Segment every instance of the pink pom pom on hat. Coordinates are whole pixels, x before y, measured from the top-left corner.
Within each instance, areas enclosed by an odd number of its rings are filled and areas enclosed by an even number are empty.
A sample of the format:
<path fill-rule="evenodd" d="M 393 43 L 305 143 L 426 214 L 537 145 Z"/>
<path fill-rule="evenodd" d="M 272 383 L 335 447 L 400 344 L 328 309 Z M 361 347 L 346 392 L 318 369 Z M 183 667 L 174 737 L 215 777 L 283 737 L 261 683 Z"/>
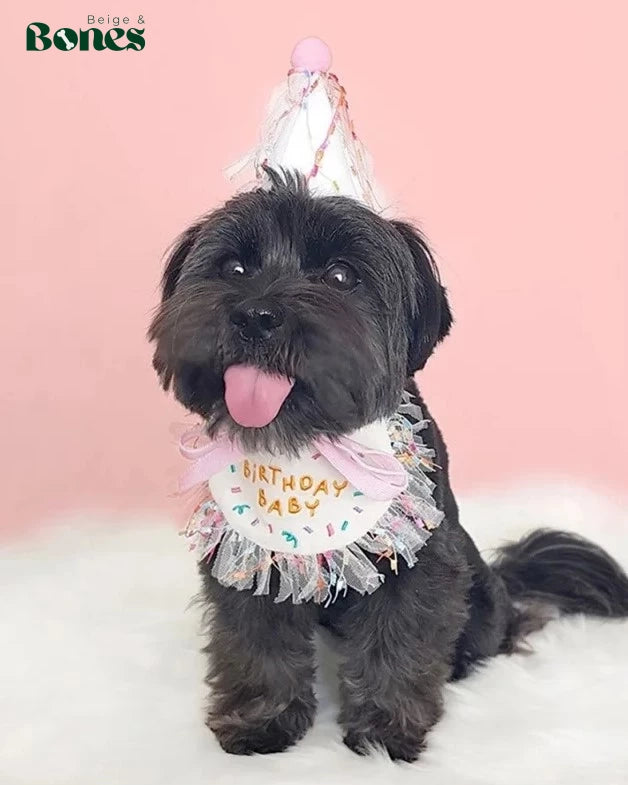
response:
<path fill-rule="evenodd" d="M 315 37 L 309 37 L 303 39 L 296 44 L 291 55 L 291 61 L 292 67 L 296 70 L 304 70 L 310 72 L 326 72 L 330 69 L 331 63 L 331 52 L 326 43 L 319 38 Z"/>
<path fill-rule="evenodd" d="M 269 186 L 269 179 L 263 167 L 302 174 L 314 196 L 342 195 L 354 198 L 375 210 L 380 210 L 371 171 L 370 158 L 355 132 L 349 109 L 345 90 L 334 73 L 329 72 L 332 60 L 331 51 L 325 42 L 315 37 L 307 37 L 298 42 L 292 51 L 291 66 L 286 79 L 276 90 L 270 104 L 259 144 L 245 157 L 226 171 L 230 179 L 246 168 L 253 168 L 258 185 Z"/>

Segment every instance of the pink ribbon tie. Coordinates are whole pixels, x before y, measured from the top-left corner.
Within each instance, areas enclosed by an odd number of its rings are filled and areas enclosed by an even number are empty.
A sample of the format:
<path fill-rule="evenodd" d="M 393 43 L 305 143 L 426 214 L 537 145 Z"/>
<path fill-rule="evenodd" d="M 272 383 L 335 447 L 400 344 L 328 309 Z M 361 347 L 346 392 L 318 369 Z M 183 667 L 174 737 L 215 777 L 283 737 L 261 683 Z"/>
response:
<path fill-rule="evenodd" d="M 389 500 L 395 497 L 407 487 L 408 478 L 405 470 L 393 455 L 367 447 L 347 437 L 342 437 L 336 442 L 323 439 L 317 440 L 316 445 L 323 456 L 353 485 L 367 497 L 380 501 Z"/>
<path fill-rule="evenodd" d="M 238 460 L 243 456 L 241 452 L 224 434 L 212 440 L 205 434 L 201 426 L 197 426 L 182 435 L 179 442 L 179 449 L 182 456 L 188 460 L 193 461 L 192 465 L 181 477 L 179 483 L 179 491 L 184 492 L 204 482 L 230 464 Z"/>

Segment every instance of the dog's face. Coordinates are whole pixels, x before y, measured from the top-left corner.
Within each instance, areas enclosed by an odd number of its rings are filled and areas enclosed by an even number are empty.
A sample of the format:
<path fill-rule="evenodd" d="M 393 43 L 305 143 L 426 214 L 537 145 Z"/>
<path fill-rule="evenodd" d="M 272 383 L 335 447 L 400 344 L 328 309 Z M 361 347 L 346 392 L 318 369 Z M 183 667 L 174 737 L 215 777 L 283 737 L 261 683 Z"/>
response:
<path fill-rule="evenodd" d="M 452 319 L 428 249 L 420 236 L 408 225 L 385 220 L 353 200 L 342 197 L 312 198 L 301 179 L 270 173 L 273 187 L 239 195 L 186 230 L 169 256 L 163 279 L 163 298 L 148 335 L 157 344 L 153 362 L 166 390 L 172 382 L 176 396 L 184 406 L 206 419 L 210 432 L 225 427 L 249 448 L 294 451 L 321 434 L 331 436 L 347 433 L 395 410 L 408 374 L 423 366 L 437 341 L 447 333 Z"/>

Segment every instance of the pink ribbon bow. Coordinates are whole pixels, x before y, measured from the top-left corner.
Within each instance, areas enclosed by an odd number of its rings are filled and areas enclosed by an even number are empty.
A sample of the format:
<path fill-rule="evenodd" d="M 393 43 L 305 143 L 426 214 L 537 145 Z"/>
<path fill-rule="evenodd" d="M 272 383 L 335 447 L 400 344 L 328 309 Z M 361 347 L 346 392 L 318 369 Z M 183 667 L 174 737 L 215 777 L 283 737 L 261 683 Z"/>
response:
<path fill-rule="evenodd" d="M 366 496 L 375 500 L 383 501 L 392 499 L 407 487 L 407 473 L 394 456 L 365 446 L 345 436 L 335 441 L 325 438 L 317 439 L 314 443 L 316 448 L 341 475 Z M 202 426 L 196 426 L 182 435 L 179 442 L 179 450 L 183 457 L 193 462 L 191 467 L 181 477 L 179 485 L 181 491 L 185 491 L 207 480 L 230 464 L 243 458 L 243 452 L 224 433 L 211 440 L 204 432 Z"/>

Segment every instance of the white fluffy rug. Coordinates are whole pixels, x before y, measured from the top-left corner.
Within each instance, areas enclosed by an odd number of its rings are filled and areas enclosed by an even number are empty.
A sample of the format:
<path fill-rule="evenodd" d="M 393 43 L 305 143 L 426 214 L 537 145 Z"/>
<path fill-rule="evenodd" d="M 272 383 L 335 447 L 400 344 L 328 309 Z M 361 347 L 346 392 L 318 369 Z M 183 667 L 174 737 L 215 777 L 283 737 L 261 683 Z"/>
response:
<path fill-rule="evenodd" d="M 204 661 L 199 654 L 198 613 L 185 607 L 197 588 L 194 561 L 170 525 L 162 521 L 120 520 L 75 515 L 29 541 L 4 547 L 0 554 L 0 779 L 1 785 L 258 785 L 262 783 L 300 785 L 405 782 L 426 785 L 579 785 L 626 785 L 628 779 L 628 623 L 575 618 L 556 621 L 532 638 L 535 654 L 498 658 L 466 681 L 447 688 L 445 718 L 430 735 L 428 749 L 417 764 L 394 764 L 382 754 L 361 760 L 343 747 L 334 719 L 337 710 L 333 666 L 329 653 L 322 651 L 319 684 L 320 709 L 315 727 L 294 750 L 278 755 L 237 758 L 224 754 L 202 723 Z M 590 536 L 628 564 L 628 522 L 620 506 L 584 491 L 565 486 L 472 498 L 462 502 L 463 521 L 484 549 L 539 525 L 563 526 Z"/>

